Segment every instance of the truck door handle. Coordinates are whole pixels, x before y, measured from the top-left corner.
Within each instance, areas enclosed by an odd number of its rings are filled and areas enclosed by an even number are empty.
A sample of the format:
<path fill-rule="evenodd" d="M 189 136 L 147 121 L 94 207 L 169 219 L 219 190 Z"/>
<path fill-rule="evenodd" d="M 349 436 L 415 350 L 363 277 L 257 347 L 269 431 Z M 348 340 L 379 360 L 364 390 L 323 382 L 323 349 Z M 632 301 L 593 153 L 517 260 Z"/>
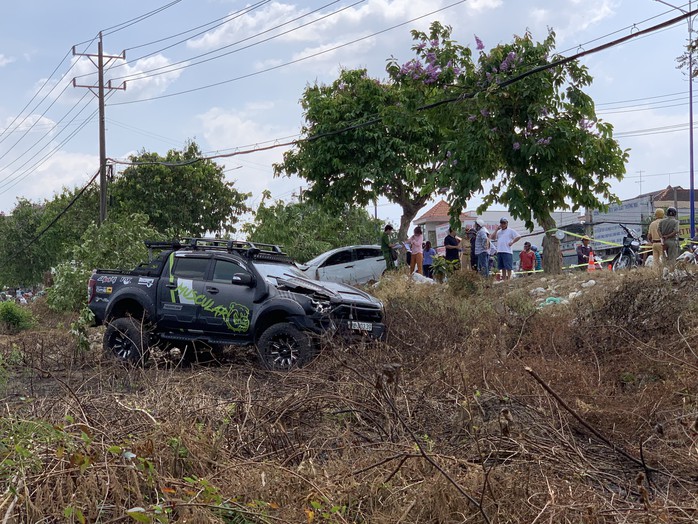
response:
<path fill-rule="evenodd" d="M 219 289 L 215 287 L 206 286 L 206 291 L 212 294 L 216 294 L 219 293 Z"/>
<path fill-rule="evenodd" d="M 169 289 L 176 289 L 178 287 L 177 284 L 173 283 L 169 283 L 164 286 L 168 288 Z"/>
<path fill-rule="evenodd" d="M 354 267 L 353 264 L 351 265 L 345 266 L 346 269 L 352 268 Z"/>

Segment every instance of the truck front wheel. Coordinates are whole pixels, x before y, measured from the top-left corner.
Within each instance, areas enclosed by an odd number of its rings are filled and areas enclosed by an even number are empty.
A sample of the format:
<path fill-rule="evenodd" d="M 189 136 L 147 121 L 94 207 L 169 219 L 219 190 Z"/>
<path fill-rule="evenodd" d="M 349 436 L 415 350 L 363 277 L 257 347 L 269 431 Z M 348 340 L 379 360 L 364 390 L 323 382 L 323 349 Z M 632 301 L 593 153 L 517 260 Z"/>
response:
<path fill-rule="evenodd" d="M 131 317 L 123 317 L 115 319 L 108 324 L 104 337 L 104 350 L 119 361 L 125 363 L 132 365 L 142 365 L 149 359 L 149 333 L 144 327 L 142 322 Z"/>
<path fill-rule="evenodd" d="M 297 367 L 302 367 L 313 359 L 317 354 L 317 349 L 308 333 L 300 330 L 290 323 L 279 323 L 271 326 L 264 331 L 258 341 L 257 346 L 259 356 L 262 363 L 268 370 L 287 371 Z"/>

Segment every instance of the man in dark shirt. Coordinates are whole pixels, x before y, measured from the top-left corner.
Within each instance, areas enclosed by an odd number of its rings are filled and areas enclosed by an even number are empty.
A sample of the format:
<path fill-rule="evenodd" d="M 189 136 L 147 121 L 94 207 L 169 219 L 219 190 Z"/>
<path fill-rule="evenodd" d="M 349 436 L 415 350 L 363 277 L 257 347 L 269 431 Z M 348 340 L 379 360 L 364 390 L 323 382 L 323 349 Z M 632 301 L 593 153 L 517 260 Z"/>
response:
<path fill-rule="evenodd" d="M 444 238 L 445 254 L 445 259 L 452 261 L 459 261 L 460 246 L 460 240 L 456 237 L 455 232 L 453 228 L 449 228 L 448 235 Z"/>

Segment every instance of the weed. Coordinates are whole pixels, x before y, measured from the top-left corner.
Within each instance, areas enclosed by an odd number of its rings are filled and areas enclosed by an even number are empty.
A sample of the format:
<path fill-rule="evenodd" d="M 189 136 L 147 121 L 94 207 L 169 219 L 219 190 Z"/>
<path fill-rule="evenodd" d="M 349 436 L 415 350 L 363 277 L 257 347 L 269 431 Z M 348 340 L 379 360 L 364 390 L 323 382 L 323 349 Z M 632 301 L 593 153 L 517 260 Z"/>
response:
<path fill-rule="evenodd" d="M 0 302 L 0 331 L 7 333 L 17 333 L 17 332 L 29 329 L 34 323 L 33 316 L 29 310 L 11 301 Z"/>

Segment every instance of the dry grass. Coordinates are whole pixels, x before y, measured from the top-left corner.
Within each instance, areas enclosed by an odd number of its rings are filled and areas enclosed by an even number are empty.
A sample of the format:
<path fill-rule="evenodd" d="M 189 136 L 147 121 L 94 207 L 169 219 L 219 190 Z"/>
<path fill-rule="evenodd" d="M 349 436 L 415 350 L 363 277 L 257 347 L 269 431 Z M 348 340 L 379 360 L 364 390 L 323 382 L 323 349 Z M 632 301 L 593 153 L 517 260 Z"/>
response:
<path fill-rule="evenodd" d="M 467 275 L 453 287 L 416 285 L 397 277 L 373 290 L 385 301 L 391 336 L 387 344 L 328 348 L 307 368 L 286 374 L 263 372 L 246 356 L 222 355 L 220 364 L 182 368 L 165 361 L 144 369 L 125 369 L 103 359 L 98 351 L 79 353 L 59 318 L 48 328 L 0 340 L 4 369 L 4 409 L 0 439 L 0 522 L 147 522 L 301 523 L 306 522 L 369 523 L 694 522 L 698 517 L 698 393 L 698 323 L 693 276 L 669 284 L 656 274 L 637 271 L 621 277 L 603 271 L 593 276 L 599 283 L 569 305 L 536 309 L 530 288 L 551 286 L 562 296 L 590 277 L 583 274 L 544 280 L 535 276 L 489 287 Z"/>

